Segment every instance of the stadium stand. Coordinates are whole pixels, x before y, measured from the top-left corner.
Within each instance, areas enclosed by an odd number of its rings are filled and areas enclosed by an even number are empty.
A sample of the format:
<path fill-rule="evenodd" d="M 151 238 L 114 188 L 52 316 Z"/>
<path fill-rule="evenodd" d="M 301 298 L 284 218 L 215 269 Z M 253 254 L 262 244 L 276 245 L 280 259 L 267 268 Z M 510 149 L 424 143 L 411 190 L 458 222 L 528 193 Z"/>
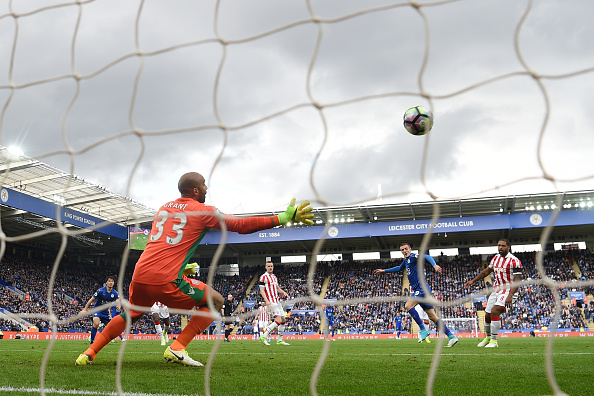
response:
<path fill-rule="evenodd" d="M 314 279 L 314 292 L 319 293 L 326 284 L 324 299 L 330 302 L 372 297 L 397 297 L 407 293 L 403 288 L 403 272 L 384 277 L 373 276 L 374 268 L 388 268 L 399 264 L 401 260 L 341 261 L 319 263 Z M 53 263 L 12 257 L 6 254 L 1 260 L 0 273 L 0 308 L 3 312 L 19 314 L 47 314 L 48 280 Z M 581 279 L 594 279 L 594 261 L 589 251 L 569 252 L 554 252 L 544 255 L 543 266 L 548 276 L 564 284 L 559 290 L 563 305 L 558 327 L 575 330 L 593 328 L 594 304 L 591 289 L 584 290 L 584 300 L 579 305 L 568 298 L 568 293 L 582 291 L 571 284 L 579 279 L 573 268 L 574 263 L 579 266 Z M 52 294 L 53 310 L 60 320 L 79 314 L 81 307 L 103 283 L 106 276 L 117 272 L 118 267 L 66 264 L 60 266 Z M 404 303 L 354 303 L 336 306 L 335 317 L 338 333 L 390 333 L 394 331 L 394 318 L 398 312 L 404 313 Z M 504 316 L 503 331 L 539 331 L 550 327 L 554 312 L 553 293 L 547 288 L 536 284 L 520 288 L 514 311 Z M 439 263 L 445 270 L 441 275 L 428 271 L 426 277 L 438 300 L 451 301 L 481 290 L 485 285 L 478 285 L 472 290 L 464 289 L 463 283 L 477 274 L 486 264 L 487 257 L 464 255 L 452 257 L 438 257 Z M 256 283 L 248 293 L 248 288 L 263 271 L 258 267 L 245 267 L 239 276 L 215 276 L 213 287 L 224 295 L 232 294 L 239 306 L 240 313 L 250 312 L 240 305 L 246 301 L 261 301 Z M 302 333 L 319 333 L 323 321 L 316 306 L 310 301 L 302 301 L 294 304 L 291 308 L 287 323 L 287 332 Z M 274 268 L 281 286 L 293 298 L 307 298 L 307 276 L 309 268 L 308 264 L 278 265 Z M 51 326 L 45 319 L 34 318 L 17 321 L 4 317 L 0 321 L 0 330 L 22 331 L 35 324 L 42 331 L 48 331 Z M 447 318 L 480 317 L 481 304 L 466 303 L 443 309 L 442 315 Z M 517 253 L 523 264 L 525 278 L 540 279 L 535 263 L 535 253 Z M 90 328 L 90 318 L 83 318 L 66 325 L 58 325 L 59 332 L 87 332 Z M 132 333 L 155 333 L 152 321 L 148 315 L 132 327 Z M 242 321 L 238 320 L 236 334 L 248 334 L 251 330 L 251 320 Z M 172 333 L 180 332 L 181 324 L 178 314 L 172 317 Z M 123 290 L 127 291 L 131 271 L 126 271 Z M 410 332 L 410 320 L 404 315 L 404 328 Z M 199 279 L 206 281 L 208 272 L 203 270 Z"/>

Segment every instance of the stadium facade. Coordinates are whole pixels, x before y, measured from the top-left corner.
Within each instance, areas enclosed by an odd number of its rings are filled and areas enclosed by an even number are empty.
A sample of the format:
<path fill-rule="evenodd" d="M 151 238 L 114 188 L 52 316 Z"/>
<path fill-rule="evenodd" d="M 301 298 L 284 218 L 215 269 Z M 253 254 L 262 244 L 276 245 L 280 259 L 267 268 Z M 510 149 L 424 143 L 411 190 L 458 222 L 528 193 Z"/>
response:
<path fill-rule="evenodd" d="M 460 254 L 467 254 L 472 247 L 495 245 L 498 238 L 509 238 L 513 245 L 542 244 L 545 250 L 553 250 L 553 243 L 584 242 L 591 251 L 594 247 L 594 190 L 563 192 L 379 205 L 365 205 L 316 208 L 313 227 L 295 225 L 247 235 L 229 233 L 220 264 L 260 265 L 263 257 L 271 257 L 276 263 L 284 256 L 306 256 L 307 260 L 316 252 L 323 254 L 341 254 L 343 259 L 352 259 L 354 253 L 379 252 L 381 259 L 390 259 L 390 252 L 397 251 L 400 243 L 406 240 L 418 248 L 427 232 L 432 234 L 428 244 L 429 249 L 459 248 Z M 12 157 L 4 152 L 0 164 L 5 173 L 0 191 L 1 225 L 6 236 L 8 253 L 48 259 L 54 258 L 62 242 L 58 228 L 69 229 L 66 257 L 70 261 L 119 264 L 128 245 L 131 228 L 143 230 L 150 227 L 155 210 L 131 199 L 108 191 L 104 188 L 26 156 Z M 213 230 L 204 239 L 195 259 L 205 266 L 213 257 L 221 239 L 221 233 Z M 548 224 L 555 224 L 546 240 L 542 240 L 543 232 Z M 131 249 L 128 259 L 134 263 L 141 252 Z M 272 216 L 277 212 L 243 214 L 247 216 Z"/>

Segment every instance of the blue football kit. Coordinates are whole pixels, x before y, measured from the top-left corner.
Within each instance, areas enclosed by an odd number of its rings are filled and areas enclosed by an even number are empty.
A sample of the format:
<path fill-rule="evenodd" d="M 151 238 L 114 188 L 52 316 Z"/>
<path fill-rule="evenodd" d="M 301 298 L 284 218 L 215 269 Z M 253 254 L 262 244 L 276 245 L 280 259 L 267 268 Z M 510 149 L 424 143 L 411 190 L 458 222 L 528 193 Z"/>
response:
<path fill-rule="evenodd" d="M 425 296 L 424 292 L 421 286 L 417 268 L 417 261 L 418 257 L 412 252 L 407 259 L 406 259 L 398 266 L 385 270 L 386 273 L 400 272 L 405 267 L 411 289 L 415 291 L 410 295 L 413 297 L 424 298 Z M 430 255 L 424 255 L 425 260 L 433 266 L 437 265 L 435 261 Z M 425 310 L 435 308 L 428 304 L 419 303 Z M 430 294 L 431 293 L 431 289 L 427 283 L 425 283 Z"/>
<path fill-rule="evenodd" d="M 106 285 L 96 291 L 93 296 L 95 299 L 95 303 L 93 308 L 98 307 L 102 305 L 116 301 L 119 297 L 117 290 L 113 288 L 108 292 Z M 115 306 L 112 306 L 100 311 L 93 313 L 92 317 L 98 317 L 100 321 L 106 324 L 114 317 L 118 314 Z"/>
<path fill-rule="evenodd" d="M 328 323 L 329 326 L 334 326 L 334 322 L 333 307 L 329 306 L 330 307 L 326 307 L 325 312 L 326 319 Z"/>

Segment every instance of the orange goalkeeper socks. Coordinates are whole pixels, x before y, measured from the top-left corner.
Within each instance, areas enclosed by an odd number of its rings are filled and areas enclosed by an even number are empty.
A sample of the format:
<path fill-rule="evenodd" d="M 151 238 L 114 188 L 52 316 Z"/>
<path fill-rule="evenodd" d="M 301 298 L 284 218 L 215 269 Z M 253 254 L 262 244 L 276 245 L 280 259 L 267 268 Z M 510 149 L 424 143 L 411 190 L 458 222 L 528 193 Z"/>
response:
<path fill-rule="evenodd" d="M 92 361 L 98 352 L 106 345 L 111 341 L 123 333 L 126 327 L 126 321 L 122 316 L 118 315 L 111 320 L 100 334 L 97 335 L 95 341 L 84 353 L 85 354 L 90 356 Z"/>
<path fill-rule="evenodd" d="M 211 316 L 193 315 L 184 329 L 177 338 L 170 346 L 172 350 L 177 351 L 185 349 L 197 333 L 198 335 L 205 329 L 213 322 L 213 318 Z M 206 307 L 202 307 L 196 310 L 200 312 L 207 314 L 211 311 Z"/>

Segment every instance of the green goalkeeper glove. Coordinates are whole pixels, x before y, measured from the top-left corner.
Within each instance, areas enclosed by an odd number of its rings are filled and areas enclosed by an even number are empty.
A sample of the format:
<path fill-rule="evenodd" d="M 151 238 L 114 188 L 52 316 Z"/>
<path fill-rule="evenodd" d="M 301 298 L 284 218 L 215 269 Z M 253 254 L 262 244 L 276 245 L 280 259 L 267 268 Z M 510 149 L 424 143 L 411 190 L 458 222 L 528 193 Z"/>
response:
<path fill-rule="evenodd" d="M 309 201 L 304 201 L 295 208 L 296 198 L 292 198 L 290 203 L 285 212 L 278 215 L 279 224 L 283 225 L 287 224 L 290 220 L 293 223 L 297 223 L 301 222 L 307 225 L 313 225 L 313 221 L 311 220 L 315 215 L 310 213 L 313 209 L 310 205 Z"/>

